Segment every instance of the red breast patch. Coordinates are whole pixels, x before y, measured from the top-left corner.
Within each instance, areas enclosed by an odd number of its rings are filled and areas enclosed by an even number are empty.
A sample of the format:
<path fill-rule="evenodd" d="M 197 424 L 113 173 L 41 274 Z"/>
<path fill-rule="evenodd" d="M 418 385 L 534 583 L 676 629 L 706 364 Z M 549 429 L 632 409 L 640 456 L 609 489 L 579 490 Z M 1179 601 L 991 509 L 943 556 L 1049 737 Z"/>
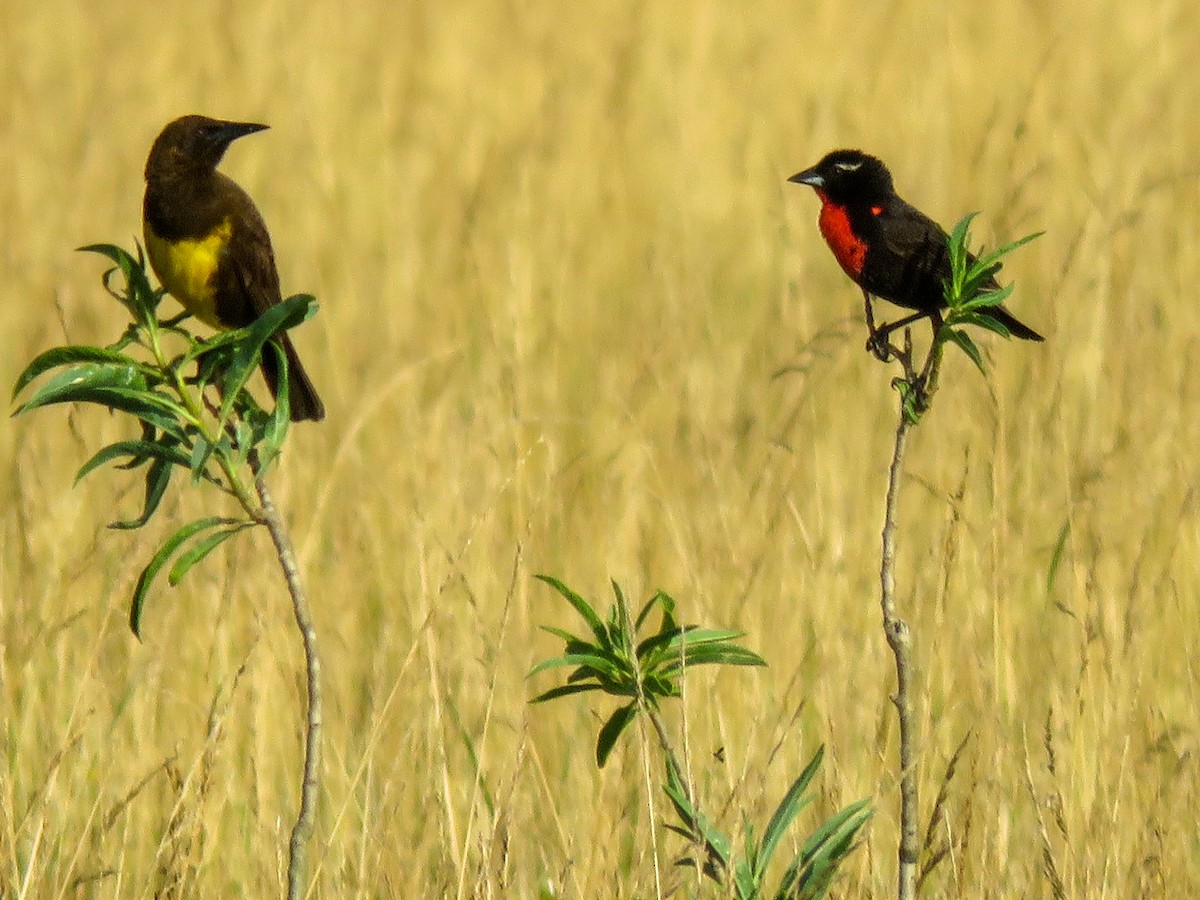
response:
<path fill-rule="evenodd" d="M 854 232 L 845 208 L 831 202 L 822 194 L 822 205 L 819 218 L 819 226 L 821 233 L 844 271 L 857 282 L 865 261 L 867 246 Z"/>

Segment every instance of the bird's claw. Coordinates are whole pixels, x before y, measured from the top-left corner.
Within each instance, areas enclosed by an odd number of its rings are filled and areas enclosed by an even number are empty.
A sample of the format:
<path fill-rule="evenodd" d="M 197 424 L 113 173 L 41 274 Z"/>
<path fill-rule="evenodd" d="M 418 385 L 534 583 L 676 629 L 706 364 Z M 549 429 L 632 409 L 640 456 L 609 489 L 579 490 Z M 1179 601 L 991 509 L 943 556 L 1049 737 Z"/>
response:
<path fill-rule="evenodd" d="M 872 330 L 866 344 L 865 349 L 882 362 L 888 362 L 892 359 L 900 357 L 901 351 L 890 343 L 887 337 L 887 332 L 880 330 Z"/>

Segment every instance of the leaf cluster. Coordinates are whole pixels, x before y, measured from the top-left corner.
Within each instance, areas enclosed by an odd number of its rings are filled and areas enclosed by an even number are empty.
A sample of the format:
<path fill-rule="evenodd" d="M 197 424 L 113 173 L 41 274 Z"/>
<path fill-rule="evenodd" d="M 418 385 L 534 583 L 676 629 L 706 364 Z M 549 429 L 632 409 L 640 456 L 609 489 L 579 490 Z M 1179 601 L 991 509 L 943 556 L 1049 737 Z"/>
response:
<path fill-rule="evenodd" d="M 1043 231 L 1031 234 L 977 257 L 970 252 L 970 225 L 978 213 L 971 213 L 961 218 L 947 238 L 951 275 L 942 285 L 947 309 L 944 322 L 937 336 L 937 344 L 951 343 L 960 348 L 985 375 L 986 369 L 980 350 L 963 326 L 973 325 L 1005 337 L 1012 337 L 1009 329 L 999 320 L 986 314 L 987 310 L 1001 305 L 1014 291 L 1013 283 L 1002 287 L 996 281 L 1003 259 L 1017 249 L 1041 236 Z"/>
<path fill-rule="evenodd" d="M 663 591 L 656 592 L 633 619 L 619 584 L 611 582 L 616 600 L 603 620 L 590 603 L 555 577 L 540 574 L 536 577 L 556 590 L 582 617 L 592 635 L 589 640 L 562 629 L 545 625 L 541 628 L 565 641 L 564 653 L 533 666 L 529 678 L 548 669 L 572 667 L 565 684 L 539 694 L 530 702 L 539 703 L 568 695 L 597 690 L 629 700 L 604 723 L 596 745 L 596 763 L 603 768 L 619 736 L 643 709 L 657 709 L 661 699 L 681 696 L 679 680 L 686 667 L 718 664 L 744 666 L 766 666 L 764 659 L 736 643 L 742 632 L 701 628 L 695 625 L 679 625 L 675 618 L 675 601 Z M 639 639 L 643 627 L 656 608 L 661 614 L 658 630 Z"/>
<path fill-rule="evenodd" d="M 602 725 L 596 745 L 596 763 L 603 767 L 619 736 L 639 714 L 649 715 L 659 731 L 660 745 L 666 761 L 665 790 L 677 820 L 666 827 L 687 840 L 702 857 L 700 870 L 711 880 L 730 889 L 738 900 L 815 900 L 825 895 L 845 857 L 856 847 L 859 833 L 873 814 L 869 800 L 859 800 L 830 817 L 805 840 L 772 891 L 768 886 L 768 869 L 789 826 L 811 799 L 806 793 L 820 767 L 825 749 L 820 748 L 778 805 L 760 839 L 749 822 L 744 823 L 741 850 L 734 850 L 733 841 L 702 812 L 685 783 L 680 765 L 656 717 L 661 700 L 680 697 L 679 679 L 689 666 L 711 664 L 765 666 L 765 660 L 736 642 L 743 633 L 677 624 L 674 600 L 662 591 L 655 593 L 634 618 L 619 584 L 612 582 L 615 601 L 603 619 L 590 603 L 555 577 L 537 576 L 566 599 L 588 626 L 589 639 L 555 627 L 541 626 L 565 642 L 564 653 L 533 666 L 529 676 L 551 669 L 570 668 L 566 683 L 535 696 L 534 703 L 589 691 L 601 691 L 626 701 Z M 661 613 L 658 630 L 643 637 L 642 632 L 654 611 Z M 696 865 L 696 858 L 683 858 L 680 865 Z"/>
<path fill-rule="evenodd" d="M 118 246 L 103 244 L 80 249 L 107 257 L 114 265 L 101 276 L 105 291 L 124 306 L 133 320 L 118 340 L 108 346 L 66 345 L 40 353 L 17 378 L 11 395 L 15 399 L 41 379 L 30 395 L 15 408 L 14 416 L 56 404 L 92 403 L 132 418 L 141 434 L 105 445 L 78 469 L 76 481 L 109 463 L 125 471 L 145 470 L 141 512 L 135 517 L 110 523 L 114 529 L 138 529 L 151 521 L 176 473 L 188 473 L 193 482 L 206 482 L 238 500 L 243 517 L 207 516 L 185 524 L 166 539 L 137 579 L 131 602 L 130 627 L 138 635 L 144 604 L 153 580 L 177 552 L 167 577 L 172 586 L 221 543 L 258 522 L 258 506 L 247 485 L 247 471 L 254 477 L 278 457 L 289 427 L 286 357 L 272 336 L 300 324 L 316 313 L 314 298 L 298 294 L 277 305 L 247 327 L 219 333 L 208 341 L 201 340 L 181 325 L 187 314 L 161 321 L 157 311 L 165 292 L 151 287 L 141 246 L 133 256 Z M 265 353 L 276 353 L 281 373 L 279 399 L 273 410 L 263 409 L 245 387 Z M 220 404 L 209 403 L 204 392 L 214 387 Z"/>
<path fill-rule="evenodd" d="M 822 763 L 825 748 L 821 746 L 781 800 L 760 838 L 756 837 L 752 823 L 743 823 L 743 854 L 735 857 L 730 837 L 712 824 L 693 804 L 679 771 L 671 760 L 668 765 L 668 780 L 664 789 L 671 801 L 681 825 L 668 824 L 669 828 L 705 851 L 703 871 L 709 878 L 722 884 L 731 882 L 736 900 L 757 900 L 768 897 L 778 900 L 816 900 L 826 894 L 841 863 L 854 848 L 860 831 L 873 814 L 870 802 L 864 799 L 851 804 L 833 815 L 811 833 L 787 867 L 773 891 L 767 886 L 767 870 L 787 829 L 799 813 L 812 799 L 806 792 Z M 680 862 L 686 865 L 694 865 L 695 861 L 689 858 Z"/>

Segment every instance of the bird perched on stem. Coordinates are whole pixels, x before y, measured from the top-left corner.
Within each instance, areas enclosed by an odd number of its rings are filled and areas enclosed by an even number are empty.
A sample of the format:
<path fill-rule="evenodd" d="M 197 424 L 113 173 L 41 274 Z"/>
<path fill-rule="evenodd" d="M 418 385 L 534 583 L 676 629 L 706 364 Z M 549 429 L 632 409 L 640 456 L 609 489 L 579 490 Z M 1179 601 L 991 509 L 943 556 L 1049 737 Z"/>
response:
<path fill-rule="evenodd" d="M 150 264 L 164 287 L 198 320 L 221 330 L 247 326 L 282 299 L 278 274 L 269 235 L 258 209 L 244 189 L 216 169 L 230 144 L 238 138 L 266 129 L 265 125 L 217 120 L 192 114 L 169 122 L 154 142 L 145 167 L 144 234 Z M 286 332 L 275 337 L 287 357 L 290 413 L 293 421 L 324 419 L 324 407 Z M 277 395 L 280 376 L 277 356 L 265 351 L 260 364 L 271 394 Z"/>
<path fill-rule="evenodd" d="M 888 337 L 891 332 L 928 316 L 936 334 L 942 323 L 941 310 L 946 307 L 943 283 L 952 276 L 946 232 L 933 220 L 898 196 L 895 191 L 891 174 L 881 160 L 857 150 L 835 150 L 810 168 L 791 176 L 787 181 L 813 186 L 822 204 L 819 216 L 820 231 L 844 271 L 862 289 L 869 332 L 868 348 L 883 360 L 889 357 Z M 978 309 L 978 314 L 998 322 L 1008 334 L 1026 340 L 1041 341 L 1045 338 L 1015 318 L 1002 304 Z M 897 321 L 876 327 L 871 302 L 872 295 L 916 312 Z M 985 288 L 1000 289 L 994 277 Z"/>

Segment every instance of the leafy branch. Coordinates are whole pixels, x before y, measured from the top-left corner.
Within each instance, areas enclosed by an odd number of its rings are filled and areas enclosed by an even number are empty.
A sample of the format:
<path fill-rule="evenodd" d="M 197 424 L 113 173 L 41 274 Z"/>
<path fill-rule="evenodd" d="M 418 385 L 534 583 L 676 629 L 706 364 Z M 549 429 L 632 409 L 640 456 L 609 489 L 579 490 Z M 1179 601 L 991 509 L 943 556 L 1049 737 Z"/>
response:
<path fill-rule="evenodd" d="M 674 599 L 662 591 L 656 592 L 634 618 L 619 584 L 612 582 L 615 601 L 603 618 L 588 601 L 554 577 L 538 575 L 573 607 L 591 631 L 589 640 L 558 627 L 541 627 L 565 642 L 564 653 L 533 666 L 530 677 L 551 669 L 571 668 L 565 683 L 537 695 L 531 702 L 538 703 L 583 692 L 600 691 L 623 701 L 600 728 L 595 750 L 597 765 L 604 766 L 620 736 L 640 714 L 651 719 L 667 769 L 664 789 L 677 819 L 666 827 L 685 838 L 703 858 L 683 857 L 680 865 L 696 865 L 707 878 L 720 885 L 731 885 L 737 900 L 815 900 L 825 894 L 842 862 L 856 845 L 858 833 L 872 815 L 869 800 L 857 801 L 834 815 L 809 836 L 772 891 L 767 885 L 767 870 L 788 827 L 811 799 L 805 794 L 820 767 L 824 750 L 820 747 L 778 806 L 760 839 L 749 822 L 744 825 L 741 852 L 734 852 L 732 839 L 711 822 L 688 787 L 659 711 L 662 701 L 682 696 L 680 680 L 690 666 L 707 665 L 766 666 L 762 657 L 736 643 L 742 632 L 677 624 Z M 661 614 L 658 630 L 644 637 L 640 634 L 655 610 Z"/>
<path fill-rule="evenodd" d="M 139 575 L 131 600 L 130 627 L 140 638 L 143 609 L 154 579 L 175 556 L 167 578 L 173 587 L 196 565 L 226 540 L 254 525 L 265 524 L 253 484 L 279 456 L 290 425 L 286 385 L 286 358 L 270 337 L 311 317 L 317 309 L 312 296 L 297 295 L 276 306 L 246 328 L 224 332 L 204 342 L 180 325 L 186 315 L 160 322 L 156 311 L 165 293 L 150 287 L 140 246 L 135 257 L 115 245 L 95 245 L 81 249 L 103 255 L 116 264 L 103 275 L 104 288 L 130 311 L 134 320 L 116 342 L 104 348 L 82 345 L 61 346 L 41 353 L 20 373 L 13 390 L 14 399 L 40 378 L 48 376 L 15 410 L 14 416 L 59 403 L 93 403 L 135 419 L 141 436 L 116 441 L 98 450 L 76 473 L 76 482 L 108 463 L 125 470 L 145 469 L 141 514 L 109 524 L 114 529 L 138 529 L 151 521 L 176 473 L 187 472 L 193 482 L 206 482 L 237 501 L 241 516 L 206 516 L 184 524 L 166 538 Z M 279 401 L 273 410 L 263 410 L 245 386 L 265 352 L 277 353 L 284 374 Z M 204 393 L 209 386 L 216 388 L 221 405 L 209 404 Z M 176 338 L 184 349 L 171 355 L 167 339 Z M 117 272 L 124 278 L 124 285 L 113 285 Z M 194 365 L 194 375 L 184 371 Z"/>
<path fill-rule="evenodd" d="M 165 568 L 171 587 L 225 541 L 258 525 L 270 533 L 292 602 L 305 653 L 307 682 L 306 741 L 300 809 L 291 836 L 288 872 L 288 897 L 302 897 L 306 847 L 314 825 L 319 782 L 321 714 L 320 663 L 311 615 L 288 532 L 276 510 L 264 476 L 280 454 L 290 426 L 287 358 L 273 337 L 308 320 L 317 311 L 314 297 L 298 294 L 274 306 L 248 326 L 201 340 L 182 326 L 187 314 L 160 321 L 157 311 L 165 292 L 151 287 L 141 246 L 133 256 L 118 246 L 103 244 L 80 248 L 104 256 L 114 264 L 101 278 L 105 291 L 125 307 L 133 321 L 110 346 L 67 345 L 40 353 L 17 378 L 12 397 L 32 391 L 13 411 L 17 415 L 56 404 L 91 403 L 132 418 L 139 436 L 118 440 L 96 451 L 76 472 L 76 482 L 107 464 L 126 471 L 145 470 L 141 512 L 136 517 L 115 521 L 109 527 L 120 530 L 143 528 L 155 515 L 175 475 L 186 472 L 193 484 L 203 483 L 235 500 L 236 515 L 205 515 L 179 526 L 165 539 L 140 572 L 130 600 L 129 628 L 140 638 L 145 605 L 156 579 Z M 245 387 L 266 353 L 275 353 L 281 377 L 274 409 L 263 409 Z"/>
<path fill-rule="evenodd" d="M 918 368 L 914 363 L 910 331 L 906 328 L 902 347 L 887 346 L 886 358 L 899 360 L 903 375 L 893 380 L 892 385 L 900 394 L 902 409 L 909 424 L 917 424 L 930 407 L 938 382 L 944 347 L 950 345 L 958 347 L 986 377 L 987 371 L 983 356 L 966 326 L 974 326 L 1007 338 L 1013 335 L 1002 321 L 986 313 L 988 309 L 998 307 L 1012 294 L 1015 285 L 1000 286 L 995 280 L 1005 256 L 1041 236 L 1042 232 L 1028 235 L 979 257 L 971 254 L 969 228 L 977 213 L 971 213 L 961 219 L 946 238 L 951 274 L 943 283 L 943 297 L 947 308 L 931 315 L 934 325 L 934 336 L 923 364 Z"/>
<path fill-rule="evenodd" d="M 969 251 L 969 227 L 975 213 L 961 219 L 946 240 L 952 276 L 944 282 L 945 316 L 935 315 L 935 335 L 920 371 L 913 364 L 911 334 L 906 328 L 902 348 L 894 354 L 902 365 L 903 375 L 892 382 L 899 392 L 899 414 L 887 484 L 880 568 L 880 599 L 883 629 L 895 662 L 897 686 L 893 701 L 897 711 L 899 731 L 900 832 L 897 882 L 899 900 L 914 900 L 917 891 L 919 855 L 919 798 L 916 766 L 918 739 L 912 687 L 915 670 L 912 632 L 898 611 L 895 599 L 896 534 L 899 520 L 899 493 L 908 434 L 930 407 L 940 371 L 943 347 L 950 343 L 963 351 L 986 377 L 984 358 L 965 327 L 973 325 L 1010 338 L 1009 329 L 999 320 L 985 314 L 987 309 L 998 307 L 1011 293 L 1014 286 L 1001 287 L 994 281 L 1005 256 L 1040 236 L 1034 233 L 977 258 Z"/>
<path fill-rule="evenodd" d="M 987 374 L 982 354 L 963 326 L 972 325 L 1005 337 L 1012 337 L 1009 330 L 1000 320 L 980 313 L 1001 305 L 1013 292 L 1015 285 L 998 286 L 995 281 L 1004 257 L 1041 236 L 1044 232 L 1030 234 L 979 257 L 974 257 L 969 250 L 970 239 L 969 228 L 977 213 L 970 213 L 959 221 L 947 239 L 952 276 L 942 285 L 948 312 L 937 336 L 937 344 L 954 343 L 973 361 L 982 374 Z"/>

